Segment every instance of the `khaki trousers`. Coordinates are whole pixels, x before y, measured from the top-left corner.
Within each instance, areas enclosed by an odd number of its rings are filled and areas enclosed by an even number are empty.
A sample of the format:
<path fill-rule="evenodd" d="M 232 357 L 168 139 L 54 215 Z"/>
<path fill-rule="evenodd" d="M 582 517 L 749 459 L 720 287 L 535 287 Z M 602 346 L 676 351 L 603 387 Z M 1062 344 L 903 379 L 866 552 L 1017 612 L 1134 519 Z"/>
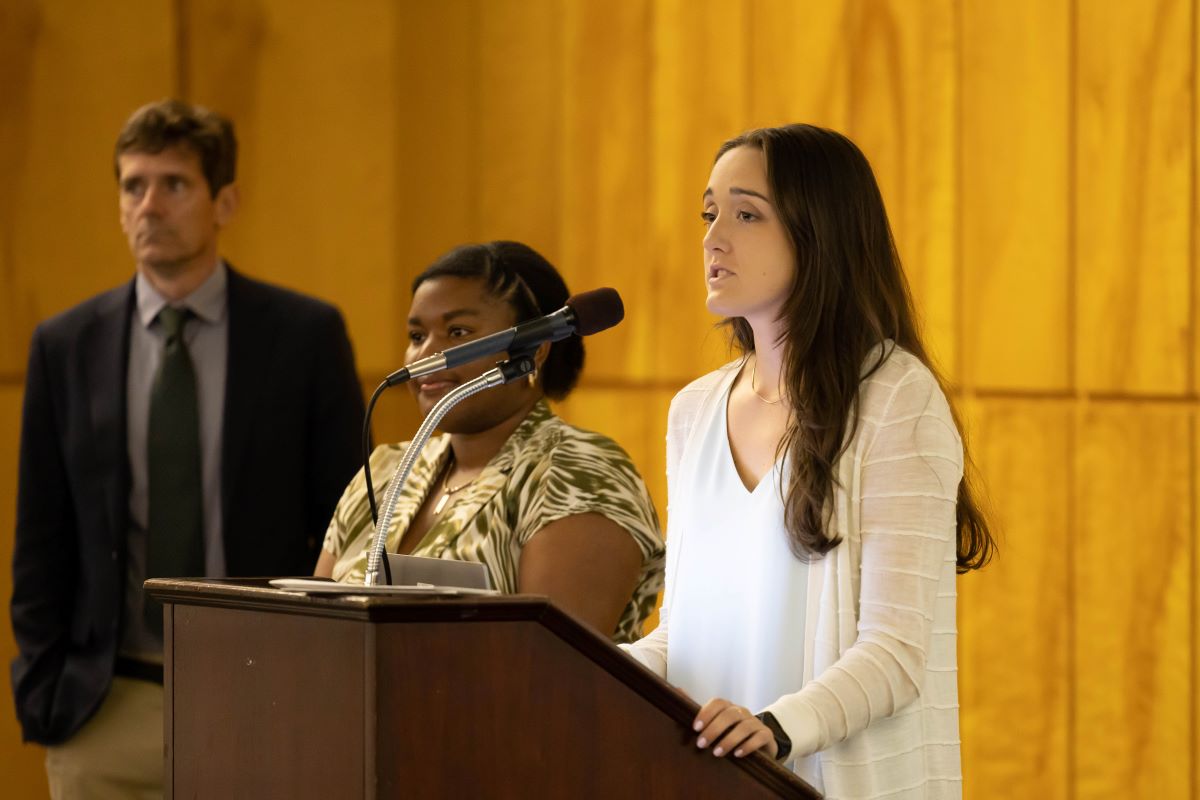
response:
<path fill-rule="evenodd" d="M 120 800 L 161 798 L 163 794 L 164 755 L 163 750 L 163 689 L 159 684 L 123 677 L 115 677 L 110 691 L 95 715 L 68 742 L 47 748 L 46 767 L 51 797 L 55 800 Z"/>

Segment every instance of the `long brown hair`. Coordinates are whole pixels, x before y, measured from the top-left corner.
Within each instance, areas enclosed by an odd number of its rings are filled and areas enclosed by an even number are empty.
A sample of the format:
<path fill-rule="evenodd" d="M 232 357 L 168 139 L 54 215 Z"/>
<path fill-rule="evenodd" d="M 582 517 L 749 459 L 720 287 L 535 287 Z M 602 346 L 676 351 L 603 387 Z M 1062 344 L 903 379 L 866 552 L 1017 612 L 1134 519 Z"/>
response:
<path fill-rule="evenodd" d="M 836 132 L 806 124 L 752 130 L 722 144 L 715 158 L 743 145 L 760 149 L 766 160 L 768 185 L 797 257 L 792 287 L 782 309 L 783 381 L 793 411 L 779 449 L 791 463 L 790 476 L 784 491 L 785 523 L 793 552 L 803 560 L 825 554 L 841 541 L 825 531 L 836 478 L 836 463 L 857 430 L 859 388 L 891 354 L 880 345 L 888 340 L 917 357 L 946 389 L 920 338 L 909 289 L 893 239 L 882 197 L 867 159 L 853 142 Z M 964 475 L 957 494 L 957 567 L 960 573 L 984 566 L 996 550 L 989 526 L 975 498 L 973 468 L 964 446 Z M 726 319 L 736 345 L 746 354 L 754 351 L 753 332 L 745 319 Z M 864 362 L 875 352 L 879 355 L 864 371 Z M 958 430 L 964 430 L 951 404 Z"/>

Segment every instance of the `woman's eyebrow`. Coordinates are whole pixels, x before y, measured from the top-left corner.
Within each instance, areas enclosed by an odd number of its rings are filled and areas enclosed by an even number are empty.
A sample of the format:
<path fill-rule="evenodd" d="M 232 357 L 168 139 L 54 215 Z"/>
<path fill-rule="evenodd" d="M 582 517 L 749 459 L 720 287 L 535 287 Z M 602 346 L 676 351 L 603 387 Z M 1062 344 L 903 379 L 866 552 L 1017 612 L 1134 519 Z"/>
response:
<path fill-rule="evenodd" d="M 444 312 L 441 316 L 442 322 L 448 322 L 454 319 L 465 316 L 478 316 L 479 310 L 468 308 L 456 309 Z M 421 319 L 414 317 L 410 317 L 407 322 L 411 325 L 421 325 Z"/>
<path fill-rule="evenodd" d="M 743 195 L 752 196 L 760 199 L 771 204 L 771 200 L 765 195 L 755 190 L 739 187 L 731 187 L 729 193 L 733 195 Z M 706 199 L 714 195 L 713 189 L 709 186 L 702 195 L 702 199 Z"/>

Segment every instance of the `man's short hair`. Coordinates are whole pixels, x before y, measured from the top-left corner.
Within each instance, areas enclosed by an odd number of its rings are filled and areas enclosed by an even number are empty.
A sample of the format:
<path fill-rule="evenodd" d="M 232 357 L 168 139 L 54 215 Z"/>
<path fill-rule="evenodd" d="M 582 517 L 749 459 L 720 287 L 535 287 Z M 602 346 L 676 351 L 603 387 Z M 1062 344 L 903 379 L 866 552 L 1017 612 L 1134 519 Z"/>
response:
<path fill-rule="evenodd" d="M 120 179 L 119 156 L 128 153 L 145 153 L 156 154 L 173 147 L 183 147 L 191 150 L 198 156 L 203 174 L 214 197 L 220 189 L 235 180 L 237 147 L 232 121 L 204 107 L 190 105 L 177 99 L 167 99 L 146 105 L 136 110 L 125 124 L 117 139 L 114 155 L 114 170 Z"/>

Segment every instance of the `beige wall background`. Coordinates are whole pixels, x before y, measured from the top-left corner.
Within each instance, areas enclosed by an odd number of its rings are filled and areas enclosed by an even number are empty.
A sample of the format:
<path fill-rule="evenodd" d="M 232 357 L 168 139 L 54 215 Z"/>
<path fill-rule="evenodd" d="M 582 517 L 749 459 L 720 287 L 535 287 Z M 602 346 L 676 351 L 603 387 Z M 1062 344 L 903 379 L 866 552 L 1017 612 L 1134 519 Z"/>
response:
<path fill-rule="evenodd" d="M 6 0 L 0 7 L 0 520 L 0 554 L 11 554 L 20 406 L 27 344 L 35 323 L 133 274 L 118 226 L 110 147 L 127 113 L 147 101 L 174 94 L 221 109 L 236 120 L 242 146 L 242 209 L 223 250 L 245 272 L 333 300 L 347 315 L 366 389 L 402 362 L 407 283 L 433 256 L 462 241 L 512 237 L 536 246 L 562 268 L 574 290 L 611 284 L 624 296 L 629 316 L 620 328 L 591 339 L 584 384 L 561 410 L 568 420 L 612 434 L 635 456 L 662 510 L 664 416 L 673 391 L 724 359 L 724 344 L 703 304 L 698 200 L 717 144 L 747 127 L 801 120 L 837 127 L 857 140 L 876 168 L 933 350 L 955 387 L 1004 538 L 1000 560 L 960 582 L 960 680 L 967 798 L 1200 798 L 1200 558 L 1197 546 L 1197 108 L 1198 0 L 742 0 L 346 0 Z M 0 774 L 11 797 L 42 795 L 41 750 L 21 746 L 8 691 L 0 692 Z M 378 436 L 399 439 L 415 427 L 407 398 L 397 392 L 379 404 Z M 0 661 L 15 652 L 7 620 L 0 628 Z M 3 569 L 0 592 L 7 600 L 12 576 Z"/>

